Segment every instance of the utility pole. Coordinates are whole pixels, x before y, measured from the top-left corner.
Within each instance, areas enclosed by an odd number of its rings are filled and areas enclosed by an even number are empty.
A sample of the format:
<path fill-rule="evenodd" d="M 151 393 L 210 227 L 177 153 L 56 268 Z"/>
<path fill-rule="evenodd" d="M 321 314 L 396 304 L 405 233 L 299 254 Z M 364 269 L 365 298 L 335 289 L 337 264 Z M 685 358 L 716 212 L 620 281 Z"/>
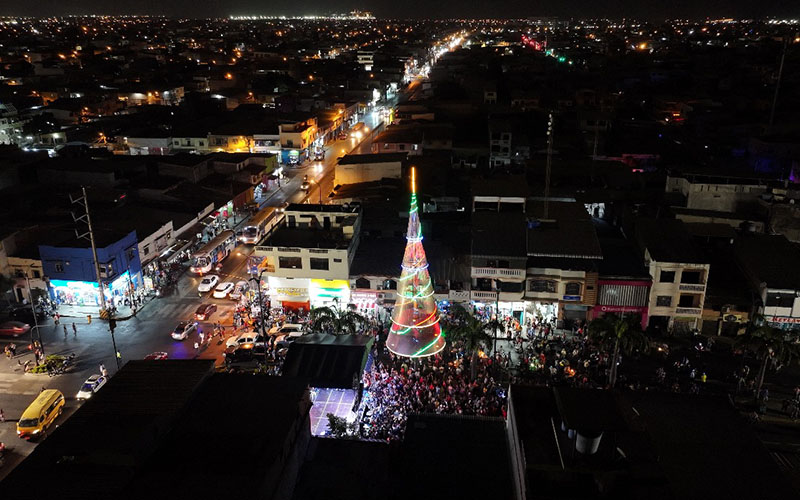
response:
<path fill-rule="evenodd" d="M 543 219 L 548 219 L 549 213 L 549 200 L 551 177 L 552 151 L 553 149 L 553 115 L 551 111 L 548 118 L 547 139 L 546 178 L 545 179 L 544 204 Z"/>
<path fill-rule="evenodd" d="M 45 354 L 41 333 L 39 329 L 38 321 L 37 316 L 35 305 L 33 300 L 32 291 L 29 278 L 26 271 L 25 276 L 28 292 L 28 300 L 30 301 L 32 316 L 33 314 L 34 328 L 37 332 L 39 348 L 41 352 L 42 357 L 44 360 Z M 34 348 L 35 359 L 35 363 L 38 367 L 39 363 L 39 357 L 36 353 Z M 31 343 L 35 344 L 33 337 L 33 332 L 31 332 Z"/>
<path fill-rule="evenodd" d="M 789 40 L 788 35 L 784 35 L 782 52 L 777 80 L 773 98 L 768 127 L 767 132 L 770 133 L 773 127 L 776 108 L 782 76 L 787 49 Z"/>
<path fill-rule="evenodd" d="M 75 222 L 82 222 L 87 223 L 88 231 L 81 234 L 76 228 L 75 232 L 77 237 L 90 240 L 97 282 L 99 286 L 100 298 L 100 305 L 101 313 L 105 308 L 105 303 L 104 284 L 100 275 L 100 268 L 97 255 L 97 251 L 93 231 L 93 227 L 91 221 L 87 195 L 85 186 L 82 186 L 82 196 L 74 199 L 70 196 L 71 203 L 78 204 L 84 208 L 84 214 L 78 217 L 73 214 L 73 218 Z"/>

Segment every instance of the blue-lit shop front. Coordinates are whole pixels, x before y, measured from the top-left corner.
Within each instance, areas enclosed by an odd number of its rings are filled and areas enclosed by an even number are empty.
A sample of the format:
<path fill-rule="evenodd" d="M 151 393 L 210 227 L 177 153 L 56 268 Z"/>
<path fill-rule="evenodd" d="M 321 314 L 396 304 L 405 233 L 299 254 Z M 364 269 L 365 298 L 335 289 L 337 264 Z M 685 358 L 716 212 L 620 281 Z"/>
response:
<path fill-rule="evenodd" d="M 63 280 L 50 280 L 50 284 L 53 298 L 60 304 L 84 306 L 100 306 L 99 298 L 98 283 L 94 282 Z M 106 288 L 105 293 L 107 299 L 113 298 L 117 299 L 125 296 L 131 289 L 135 290 L 139 287 L 138 276 L 131 278 L 129 273 L 126 271 L 109 283 L 104 284 Z"/>

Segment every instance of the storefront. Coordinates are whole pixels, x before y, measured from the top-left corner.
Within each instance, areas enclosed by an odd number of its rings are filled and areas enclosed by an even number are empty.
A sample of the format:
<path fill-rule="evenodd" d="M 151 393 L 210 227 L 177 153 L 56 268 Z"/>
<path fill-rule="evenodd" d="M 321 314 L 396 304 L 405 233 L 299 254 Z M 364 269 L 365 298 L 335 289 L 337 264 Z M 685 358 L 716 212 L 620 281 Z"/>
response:
<path fill-rule="evenodd" d="M 382 319 L 388 319 L 394 304 L 393 301 L 386 302 L 384 299 L 384 293 L 370 290 L 353 290 L 350 295 L 350 305 L 359 313 L 367 317 Z"/>
<path fill-rule="evenodd" d="M 309 288 L 310 280 L 306 278 L 295 279 L 270 276 L 268 277 L 269 289 L 270 307 L 298 310 L 302 309 L 306 311 L 310 310 L 310 303 Z"/>
<path fill-rule="evenodd" d="M 609 314 L 623 317 L 628 316 L 639 316 L 641 320 L 642 329 L 646 329 L 649 319 L 647 306 L 625 306 L 603 305 L 597 305 L 592 311 L 591 315 L 592 319 L 602 318 Z"/>
<path fill-rule="evenodd" d="M 487 321 L 495 318 L 496 314 L 495 307 L 499 308 L 501 321 L 509 317 L 521 325 L 524 325 L 526 318 L 528 318 L 530 304 L 525 302 L 519 301 L 511 302 L 501 301 L 498 303 L 486 303 L 475 301 L 471 303 L 474 312 L 481 315 Z"/>
<path fill-rule="evenodd" d="M 780 329 L 785 330 L 800 330 L 800 317 L 776 316 L 767 316 L 767 322 L 771 327 Z"/>
<path fill-rule="evenodd" d="M 99 298 L 98 283 L 94 282 L 59 280 L 50 280 L 50 284 L 52 292 L 52 296 L 59 304 L 85 306 L 99 306 L 100 302 Z M 131 289 L 135 290 L 138 286 L 138 276 L 131 277 L 127 271 L 109 283 L 105 284 L 105 294 L 107 299 L 113 298 L 118 299 L 124 297 Z"/>
<path fill-rule="evenodd" d="M 554 324 L 557 320 L 559 316 L 559 306 L 558 302 L 552 301 L 529 301 L 526 306 L 526 316 L 538 325 L 543 324 Z"/>

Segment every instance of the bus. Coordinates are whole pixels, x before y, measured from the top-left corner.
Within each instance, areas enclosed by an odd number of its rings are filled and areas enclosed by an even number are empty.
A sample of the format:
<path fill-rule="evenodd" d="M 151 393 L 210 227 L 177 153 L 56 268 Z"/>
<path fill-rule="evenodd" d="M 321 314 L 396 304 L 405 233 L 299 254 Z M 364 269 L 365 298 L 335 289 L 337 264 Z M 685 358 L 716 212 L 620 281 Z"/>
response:
<path fill-rule="evenodd" d="M 282 214 L 280 207 L 265 207 L 250 218 L 247 224 L 242 230 L 238 238 L 239 241 L 244 244 L 255 244 L 259 241 L 280 222 Z"/>
<path fill-rule="evenodd" d="M 202 275 L 211 272 L 217 264 L 222 262 L 231 252 L 235 246 L 236 241 L 234 232 L 230 230 L 225 230 L 199 249 L 193 253 L 190 271 L 196 274 Z"/>

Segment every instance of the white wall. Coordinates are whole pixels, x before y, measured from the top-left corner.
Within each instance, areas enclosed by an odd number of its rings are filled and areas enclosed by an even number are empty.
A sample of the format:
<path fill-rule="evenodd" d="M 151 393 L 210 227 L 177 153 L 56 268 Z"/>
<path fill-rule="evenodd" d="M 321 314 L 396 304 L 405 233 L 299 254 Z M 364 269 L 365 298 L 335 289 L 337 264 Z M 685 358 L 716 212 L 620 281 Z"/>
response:
<path fill-rule="evenodd" d="M 139 241 L 138 248 L 140 259 L 143 265 L 157 257 L 162 251 L 174 243 L 175 239 L 175 235 L 173 229 L 173 222 L 170 220 L 163 225 L 154 232 Z"/>

